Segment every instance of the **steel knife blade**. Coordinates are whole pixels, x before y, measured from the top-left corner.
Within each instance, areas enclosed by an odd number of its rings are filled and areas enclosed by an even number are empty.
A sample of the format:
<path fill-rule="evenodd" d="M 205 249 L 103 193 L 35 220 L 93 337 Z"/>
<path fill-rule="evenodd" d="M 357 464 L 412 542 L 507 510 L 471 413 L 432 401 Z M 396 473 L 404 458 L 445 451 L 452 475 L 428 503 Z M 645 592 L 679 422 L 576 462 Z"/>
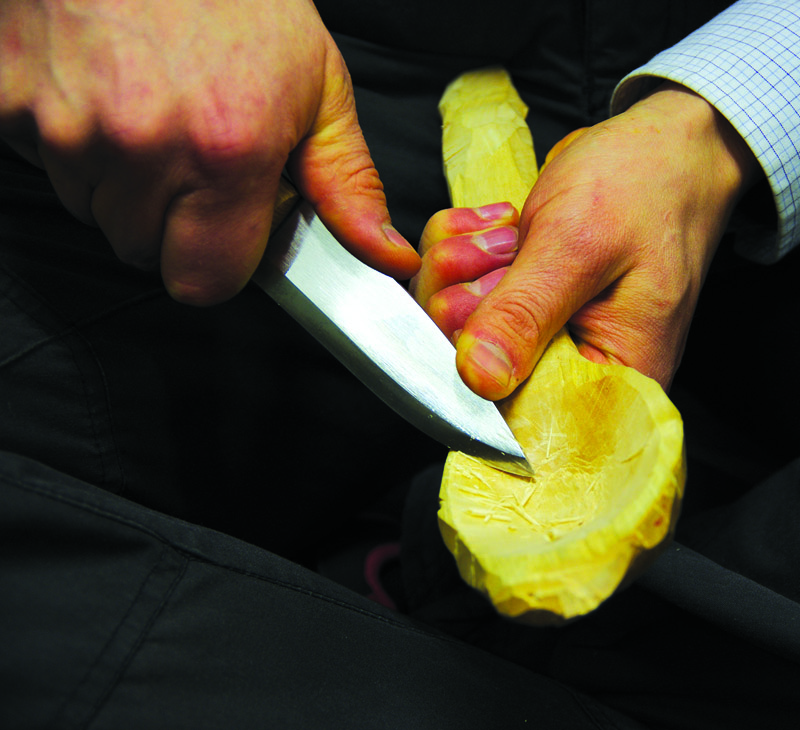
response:
<path fill-rule="evenodd" d="M 400 283 L 363 263 L 345 249 L 326 228 L 309 203 L 301 198 L 283 178 L 278 203 L 266 254 L 252 280 L 313 335 L 382 400 L 413 425 L 451 449 L 483 458 L 504 471 L 530 477 L 534 471 L 495 404 L 476 395 L 462 382 L 455 365 L 455 348 Z"/>

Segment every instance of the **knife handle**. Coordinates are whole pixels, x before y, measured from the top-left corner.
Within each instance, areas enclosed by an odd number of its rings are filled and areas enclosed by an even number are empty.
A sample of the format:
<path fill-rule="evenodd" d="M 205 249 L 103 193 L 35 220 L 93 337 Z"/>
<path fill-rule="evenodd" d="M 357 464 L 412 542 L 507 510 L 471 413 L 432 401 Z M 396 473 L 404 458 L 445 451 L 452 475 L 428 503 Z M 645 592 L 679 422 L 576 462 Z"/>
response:
<path fill-rule="evenodd" d="M 294 186 L 285 175 L 281 175 L 274 208 L 270 231 L 272 235 L 301 200 L 299 193 Z"/>

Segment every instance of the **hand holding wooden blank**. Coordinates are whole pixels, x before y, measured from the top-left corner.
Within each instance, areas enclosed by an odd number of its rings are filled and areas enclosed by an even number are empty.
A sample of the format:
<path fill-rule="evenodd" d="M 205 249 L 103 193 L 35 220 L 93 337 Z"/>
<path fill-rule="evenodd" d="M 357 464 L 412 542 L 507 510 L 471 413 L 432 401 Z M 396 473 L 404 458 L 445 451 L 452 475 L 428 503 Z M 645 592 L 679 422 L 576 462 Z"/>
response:
<path fill-rule="evenodd" d="M 672 536 L 686 479 L 681 417 L 658 383 L 627 367 L 592 363 L 581 357 L 565 329 L 553 339 L 530 377 L 499 407 L 537 472 L 532 479 L 507 474 L 460 452 L 449 453 L 441 487 L 439 520 L 442 534 L 466 582 L 486 594 L 500 613 L 532 624 L 555 623 L 589 613 L 648 564 Z M 508 200 L 521 209 L 538 175 L 532 139 L 524 117 L 528 111 L 503 69 L 492 69 L 465 74 L 448 87 L 441 101 L 445 171 L 455 207 L 472 207 Z"/>

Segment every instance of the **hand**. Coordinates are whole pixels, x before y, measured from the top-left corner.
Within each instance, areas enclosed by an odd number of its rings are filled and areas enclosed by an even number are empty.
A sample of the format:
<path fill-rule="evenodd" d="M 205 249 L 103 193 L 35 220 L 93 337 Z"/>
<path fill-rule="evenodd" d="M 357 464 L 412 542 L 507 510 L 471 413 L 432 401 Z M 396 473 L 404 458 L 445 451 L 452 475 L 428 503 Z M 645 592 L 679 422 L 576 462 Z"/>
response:
<path fill-rule="evenodd" d="M 542 172 L 521 213 L 518 255 L 503 277 L 463 323 L 457 346 L 457 364 L 464 381 L 478 394 L 491 399 L 503 398 L 528 376 L 552 336 L 567 323 L 581 354 L 593 361 L 621 363 L 636 368 L 668 388 L 679 362 L 702 283 L 736 201 L 759 173 L 755 159 L 729 124 L 704 99 L 677 85 L 666 84 L 622 114 L 573 138 Z M 423 262 L 425 281 L 437 279 Z M 445 322 L 450 314 L 439 312 L 434 317 Z"/>
<path fill-rule="evenodd" d="M 246 283 L 261 258 L 267 240 L 280 172 L 287 163 L 300 192 L 313 204 L 332 232 L 360 258 L 391 276 L 410 277 L 420 264 L 417 254 L 391 226 L 382 187 L 357 123 L 351 85 L 343 59 L 309 0 L 220 0 L 199 4 L 191 0 L 5 0 L 0 8 L 0 132 L 25 156 L 44 167 L 64 205 L 83 222 L 99 225 L 121 260 L 143 268 L 158 267 L 172 296 L 195 305 L 217 302 L 232 296 Z"/>

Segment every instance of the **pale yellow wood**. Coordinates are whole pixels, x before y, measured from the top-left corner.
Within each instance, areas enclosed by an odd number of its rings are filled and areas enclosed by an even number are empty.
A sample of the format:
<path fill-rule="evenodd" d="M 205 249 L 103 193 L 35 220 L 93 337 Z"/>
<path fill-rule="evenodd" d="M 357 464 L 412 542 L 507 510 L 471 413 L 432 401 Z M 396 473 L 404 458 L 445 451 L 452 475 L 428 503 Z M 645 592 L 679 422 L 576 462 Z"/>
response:
<path fill-rule="evenodd" d="M 679 414 L 658 384 L 628 367 L 594 364 L 582 358 L 564 329 L 549 346 L 530 378 L 500 408 L 537 472 L 531 479 L 502 472 L 477 459 L 455 451 L 448 456 L 441 487 L 439 520 L 442 534 L 467 583 L 487 594 L 501 614 L 531 623 L 554 623 L 588 613 L 639 572 L 670 538 L 679 510 L 685 479 L 682 421 Z M 441 102 L 445 167 L 454 206 L 472 206 L 507 200 L 521 207 L 537 176 L 531 136 L 525 121 L 526 108 L 503 69 L 474 72 L 459 78 L 446 91 Z"/>
<path fill-rule="evenodd" d="M 443 122 L 443 157 L 446 176 L 453 205 L 460 207 L 476 207 L 494 202 L 509 201 L 520 210 L 538 175 L 538 171 L 532 137 L 526 121 L 527 107 L 517 93 L 504 69 L 486 69 L 459 77 L 446 90 L 438 106 Z"/>

